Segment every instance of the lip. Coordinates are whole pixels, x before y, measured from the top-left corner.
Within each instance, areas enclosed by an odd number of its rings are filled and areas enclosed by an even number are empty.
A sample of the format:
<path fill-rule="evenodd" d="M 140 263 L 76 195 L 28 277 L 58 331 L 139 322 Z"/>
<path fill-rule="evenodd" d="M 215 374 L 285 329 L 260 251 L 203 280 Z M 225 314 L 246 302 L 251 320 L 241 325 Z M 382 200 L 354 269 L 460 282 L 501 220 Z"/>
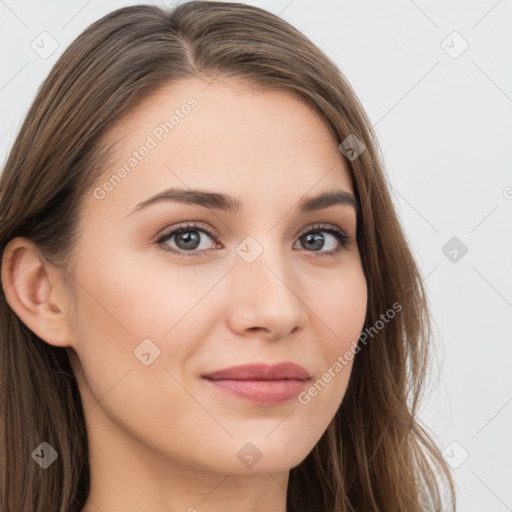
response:
<path fill-rule="evenodd" d="M 287 379 L 304 380 L 308 379 L 310 375 L 303 367 L 291 362 L 286 362 L 274 365 L 264 364 L 248 364 L 235 366 L 205 374 L 201 376 L 213 380 L 283 380 Z"/>
<path fill-rule="evenodd" d="M 290 400 L 295 397 L 302 391 L 310 377 L 309 373 L 302 367 L 294 363 L 287 362 L 274 365 L 262 364 L 239 365 L 216 371 L 200 376 L 218 390 L 231 395 L 263 405 L 276 405 Z"/>

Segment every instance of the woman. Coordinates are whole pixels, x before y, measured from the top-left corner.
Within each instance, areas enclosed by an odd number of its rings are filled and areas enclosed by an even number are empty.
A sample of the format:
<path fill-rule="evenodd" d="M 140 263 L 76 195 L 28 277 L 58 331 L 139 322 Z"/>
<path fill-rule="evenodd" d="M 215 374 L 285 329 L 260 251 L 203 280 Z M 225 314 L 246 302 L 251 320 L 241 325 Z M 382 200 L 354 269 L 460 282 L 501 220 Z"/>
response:
<path fill-rule="evenodd" d="M 122 8 L 95 22 L 74 41 L 57 62 L 38 93 L 10 153 L 0 181 L 2 276 L 1 316 L 2 486 L 1 504 L 3 511 L 215 511 L 219 510 L 286 511 L 398 511 L 443 510 L 443 483 L 448 483 L 449 505 L 454 510 L 454 491 L 449 470 L 434 442 L 418 423 L 416 412 L 428 363 L 429 315 L 421 278 L 390 199 L 372 127 L 349 84 L 332 62 L 302 34 L 279 18 L 257 7 L 216 2 L 187 2 L 170 11 L 143 5 Z"/>

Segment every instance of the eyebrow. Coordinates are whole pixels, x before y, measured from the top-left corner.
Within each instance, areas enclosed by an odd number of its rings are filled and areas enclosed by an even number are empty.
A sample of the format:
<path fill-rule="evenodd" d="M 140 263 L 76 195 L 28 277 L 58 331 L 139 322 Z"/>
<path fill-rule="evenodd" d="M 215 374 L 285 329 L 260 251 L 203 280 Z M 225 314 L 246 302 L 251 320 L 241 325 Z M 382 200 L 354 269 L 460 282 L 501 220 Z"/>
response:
<path fill-rule="evenodd" d="M 225 211 L 229 213 L 239 213 L 243 211 L 243 204 L 239 199 L 223 193 L 189 189 L 170 188 L 138 204 L 128 215 L 147 208 L 154 204 L 171 201 L 188 204 L 198 205 L 209 209 L 213 209 Z M 297 206 L 298 213 L 307 213 L 327 208 L 336 205 L 343 205 L 352 207 L 358 212 L 360 208 L 359 203 L 353 194 L 344 190 L 338 189 L 333 189 L 315 196 L 307 197 L 300 200 Z"/>

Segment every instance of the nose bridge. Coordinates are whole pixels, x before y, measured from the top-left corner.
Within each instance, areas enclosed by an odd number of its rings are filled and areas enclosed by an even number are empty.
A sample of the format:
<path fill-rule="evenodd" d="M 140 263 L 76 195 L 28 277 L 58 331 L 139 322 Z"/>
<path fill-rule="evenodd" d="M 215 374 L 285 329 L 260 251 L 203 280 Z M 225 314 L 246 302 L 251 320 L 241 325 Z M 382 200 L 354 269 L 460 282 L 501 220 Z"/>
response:
<path fill-rule="evenodd" d="M 248 236 L 236 247 L 236 253 L 232 275 L 234 291 L 232 298 L 235 310 L 235 316 L 231 319 L 238 330 L 262 328 L 273 332 L 275 336 L 283 336 L 304 323 L 306 313 L 300 297 L 298 280 L 294 278 L 289 255 L 289 249 L 285 249 L 275 234 L 262 233 Z"/>
<path fill-rule="evenodd" d="M 236 248 L 235 267 L 235 272 L 241 274 L 244 282 L 251 286 L 251 289 L 270 292 L 270 288 L 275 294 L 277 287 L 277 291 L 280 295 L 283 287 L 290 293 L 282 280 L 289 281 L 293 280 L 289 265 L 290 265 L 289 256 L 278 239 L 275 235 L 262 232 L 247 236 Z"/>

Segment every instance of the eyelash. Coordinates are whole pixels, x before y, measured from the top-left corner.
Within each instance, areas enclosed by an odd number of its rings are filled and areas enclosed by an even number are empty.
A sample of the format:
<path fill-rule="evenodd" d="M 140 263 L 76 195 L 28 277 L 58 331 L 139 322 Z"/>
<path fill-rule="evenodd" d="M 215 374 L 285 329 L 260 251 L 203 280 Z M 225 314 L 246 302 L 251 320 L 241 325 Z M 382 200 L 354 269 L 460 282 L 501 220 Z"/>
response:
<path fill-rule="evenodd" d="M 201 256 L 206 252 L 216 249 L 190 251 L 178 250 L 165 245 L 164 242 L 167 241 L 175 235 L 189 231 L 198 231 L 207 234 L 214 242 L 218 244 L 218 234 L 213 232 L 199 224 L 191 223 L 184 224 L 168 230 L 159 237 L 156 242 L 164 251 L 186 257 L 193 256 Z M 307 251 L 315 254 L 319 257 L 339 257 L 344 250 L 348 247 L 351 242 L 351 238 L 343 231 L 335 225 L 323 224 L 316 224 L 308 230 L 300 234 L 298 239 L 307 234 L 326 232 L 332 234 L 337 238 L 341 245 L 338 249 L 332 250 L 326 252 L 314 251 Z"/>

